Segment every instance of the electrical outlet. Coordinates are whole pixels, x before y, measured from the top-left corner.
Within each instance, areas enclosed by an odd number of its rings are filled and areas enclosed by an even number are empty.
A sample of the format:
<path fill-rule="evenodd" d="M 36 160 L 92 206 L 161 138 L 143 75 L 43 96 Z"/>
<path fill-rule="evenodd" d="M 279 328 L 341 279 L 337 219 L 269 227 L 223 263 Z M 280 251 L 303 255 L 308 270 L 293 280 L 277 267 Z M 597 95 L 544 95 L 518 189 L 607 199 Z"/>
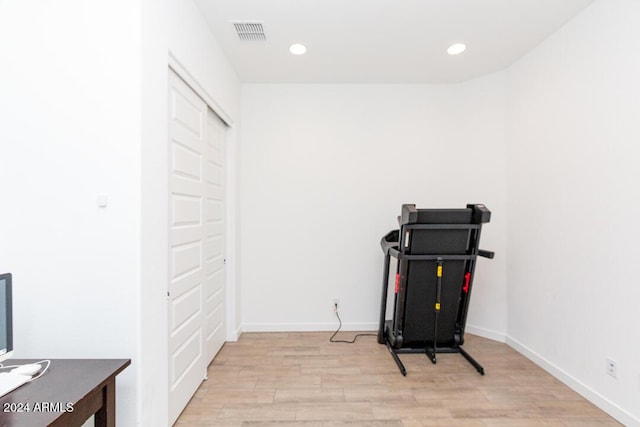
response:
<path fill-rule="evenodd" d="M 606 361 L 606 373 L 612 377 L 617 379 L 617 362 L 611 358 L 607 358 Z"/>
<path fill-rule="evenodd" d="M 340 303 L 340 299 L 338 298 L 332 298 L 331 300 L 331 304 L 332 310 L 336 311 L 339 309 Z"/>

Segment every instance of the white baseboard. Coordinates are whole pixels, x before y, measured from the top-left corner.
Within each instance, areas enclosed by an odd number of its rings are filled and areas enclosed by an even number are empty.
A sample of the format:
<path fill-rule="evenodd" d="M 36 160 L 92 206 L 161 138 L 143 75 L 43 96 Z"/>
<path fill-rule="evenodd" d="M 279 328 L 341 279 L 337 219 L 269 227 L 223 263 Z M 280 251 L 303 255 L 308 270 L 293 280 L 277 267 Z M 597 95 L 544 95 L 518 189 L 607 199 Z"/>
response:
<path fill-rule="evenodd" d="M 640 419 L 636 418 L 628 412 L 583 383 L 518 341 L 508 336 L 507 335 L 505 343 L 532 361 L 566 385 L 581 395 L 586 399 L 601 409 L 626 426 L 631 426 L 640 427 Z"/>
<path fill-rule="evenodd" d="M 323 331 L 334 331 L 339 327 L 338 322 L 332 323 L 246 323 L 242 324 L 238 331 L 238 336 L 243 332 L 300 332 Z M 467 325 L 466 332 L 489 339 L 500 342 L 505 342 L 506 338 L 505 334 L 495 331 L 471 325 Z M 341 331 L 377 331 L 378 327 L 378 323 L 368 322 L 349 322 L 342 325 Z"/>
<path fill-rule="evenodd" d="M 503 333 L 488 329 L 479 327 L 472 325 L 466 325 L 465 332 L 495 341 L 505 343 L 506 341 L 506 335 Z"/>
<path fill-rule="evenodd" d="M 228 342 L 237 342 L 239 338 L 242 333 L 242 326 L 241 326 L 236 329 L 236 330 L 229 333 L 226 340 Z"/>
<path fill-rule="evenodd" d="M 337 321 L 330 323 L 244 323 L 241 327 L 242 332 L 297 332 L 336 331 L 339 325 Z M 343 323 L 341 331 L 377 331 L 378 325 L 377 323 L 365 322 L 351 322 L 349 323 Z"/>

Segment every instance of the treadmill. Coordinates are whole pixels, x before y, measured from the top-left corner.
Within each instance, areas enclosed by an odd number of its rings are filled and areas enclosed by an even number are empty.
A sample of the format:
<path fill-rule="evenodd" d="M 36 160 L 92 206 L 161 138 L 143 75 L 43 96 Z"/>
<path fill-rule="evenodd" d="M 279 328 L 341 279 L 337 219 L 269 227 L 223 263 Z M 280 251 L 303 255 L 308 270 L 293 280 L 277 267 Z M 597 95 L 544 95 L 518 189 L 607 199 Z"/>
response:
<path fill-rule="evenodd" d="M 493 258 L 494 252 L 478 249 L 482 225 L 490 221 L 491 212 L 483 204 L 468 204 L 464 209 L 416 209 L 415 204 L 404 204 L 398 219 L 400 228 L 389 232 L 381 239 L 381 246 L 385 255 L 379 327 L 377 337 L 378 343 L 386 345 L 402 374 L 406 376 L 407 372 L 398 355 L 404 353 L 424 353 L 435 365 L 437 353 L 459 353 L 484 376 L 484 368 L 463 349 L 465 327 L 477 257 Z M 392 257 L 395 264 L 395 277 L 389 278 Z M 387 309 L 387 300 L 392 300 L 393 306 Z M 393 295 L 388 291 L 392 287 Z M 391 316 L 387 319 L 388 310 Z"/>

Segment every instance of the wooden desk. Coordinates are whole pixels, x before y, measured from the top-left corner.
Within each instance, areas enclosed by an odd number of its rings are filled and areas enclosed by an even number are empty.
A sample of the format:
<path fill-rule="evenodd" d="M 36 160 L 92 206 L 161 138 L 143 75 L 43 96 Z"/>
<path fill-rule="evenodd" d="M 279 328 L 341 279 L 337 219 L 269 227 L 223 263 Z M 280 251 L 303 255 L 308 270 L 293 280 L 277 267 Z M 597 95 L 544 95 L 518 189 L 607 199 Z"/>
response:
<path fill-rule="evenodd" d="M 115 377 L 132 362 L 128 359 L 52 359 L 48 370 L 42 377 L 24 385 L 0 398 L 0 427 L 68 427 L 81 426 L 90 416 L 95 414 L 95 427 L 115 427 Z M 5 366 L 17 364 L 33 363 L 38 360 L 11 359 L 4 362 Z"/>

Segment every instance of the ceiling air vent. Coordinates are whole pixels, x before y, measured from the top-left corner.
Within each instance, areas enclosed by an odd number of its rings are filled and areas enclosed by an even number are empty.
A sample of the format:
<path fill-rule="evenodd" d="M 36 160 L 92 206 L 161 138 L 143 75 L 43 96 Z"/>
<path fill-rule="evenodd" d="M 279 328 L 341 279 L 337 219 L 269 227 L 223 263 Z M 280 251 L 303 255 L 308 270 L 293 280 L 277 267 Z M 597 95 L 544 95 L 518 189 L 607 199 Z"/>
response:
<path fill-rule="evenodd" d="M 262 22 L 232 22 L 234 26 L 240 40 L 245 41 L 265 41 L 266 37 L 264 32 L 264 28 Z"/>

